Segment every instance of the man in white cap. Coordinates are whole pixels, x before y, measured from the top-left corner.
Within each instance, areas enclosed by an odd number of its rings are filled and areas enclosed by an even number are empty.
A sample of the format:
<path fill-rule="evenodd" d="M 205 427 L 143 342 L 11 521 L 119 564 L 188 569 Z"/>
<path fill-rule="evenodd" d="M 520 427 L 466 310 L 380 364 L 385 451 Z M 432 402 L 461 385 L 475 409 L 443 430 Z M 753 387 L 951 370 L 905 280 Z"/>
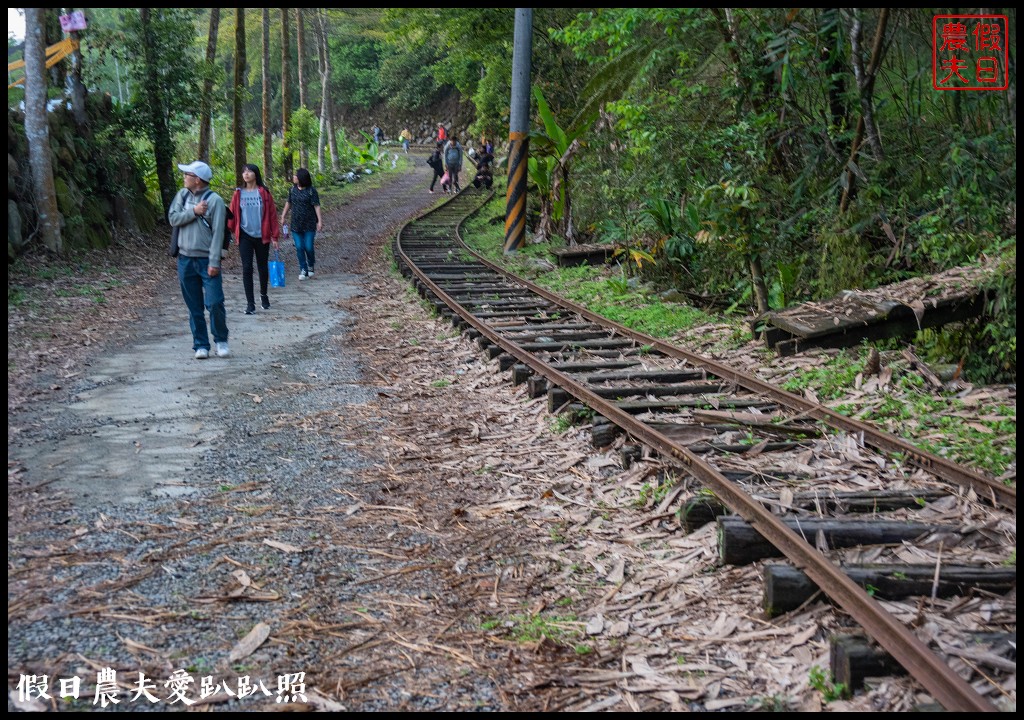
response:
<path fill-rule="evenodd" d="M 209 358 L 211 348 L 204 309 L 209 311 L 209 322 L 218 357 L 230 356 L 220 264 L 225 230 L 226 207 L 222 198 L 208 187 L 213 173 L 207 163 L 198 160 L 186 165 L 179 163 L 178 167 L 184 175 L 184 189 L 177 194 L 168 213 L 169 224 L 178 229 L 178 276 L 182 294 L 189 311 L 195 359 Z"/>

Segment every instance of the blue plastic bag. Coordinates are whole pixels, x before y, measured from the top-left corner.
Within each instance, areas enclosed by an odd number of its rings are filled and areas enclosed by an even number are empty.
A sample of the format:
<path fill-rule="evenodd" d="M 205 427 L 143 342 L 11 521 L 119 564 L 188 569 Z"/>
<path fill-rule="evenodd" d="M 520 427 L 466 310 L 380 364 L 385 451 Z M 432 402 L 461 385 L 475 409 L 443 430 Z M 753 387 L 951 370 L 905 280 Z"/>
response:
<path fill-rule="evenodd" d="M 279 253 L 276 249 L 273 255 L 273 259 L 269 261 L 268 266 L 269 266 L 270 284 L 273 287 L 285 287 L 285 263 L 280 258 Z"/>

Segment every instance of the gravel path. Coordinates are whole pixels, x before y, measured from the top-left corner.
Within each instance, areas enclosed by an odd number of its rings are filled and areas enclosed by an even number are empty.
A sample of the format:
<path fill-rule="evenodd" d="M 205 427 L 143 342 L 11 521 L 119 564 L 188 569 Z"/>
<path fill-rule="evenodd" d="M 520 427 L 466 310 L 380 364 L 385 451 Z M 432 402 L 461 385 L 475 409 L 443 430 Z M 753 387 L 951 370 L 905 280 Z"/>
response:
<path fill-rule="evenodd" d="M 169 266 L 155 303 L 128 329 L 129 342 L 112 337 L 58 397 L 34 403 L 20 417 L 20 432 L 9 443 L 9 689 L 28 675 L 48 676 L 50 702 L 36 692 L 23 704 L 12 694 L 12 707 L 93 708 L 99 672 L 111 667 L 121 688 L 119 709 L 171 710 L 185 706 L 165 684 L 178 670 L 191 676 L 185 696 L 223 710 L 277 705 L 280 677 L 304 672 L 306 704 L 319 709 L 508 709 L 483 663 L 447 644 L 458 633 L 460 603 L 442 593 L 434 568 L 448 569 L 460 556 L 417 510 L 391 501 L 392 479 L 359 477 L 375 458 L 344 435 L 379 437 L 382 420 L 372 408 L 379 379 L 364 377 L 364 357 L 347 346 L 353 318 L 341 305 L 363 291 L 356 265 L 382 263 L 374 248 L 390 239 L 400 223 L 438 198 L 425 192 L 428 169 L 416 167 L 387 185 L 326 212 L 315 279 L 299 282 L 290 250 L 287 288 L 271 290 L 271 311 L 244 317 L 238 258 L 224 268 L 232 358 L 194 361 L 186 316 Z M 80 699 L 58 700 L 59 679 L 82 678 Z M 160 703 L 134 699 L 141 671 L 155 686 Z M 243 699 L 228 695 L 246 676 L 259 690 Z M 204 677 L 222 690 L 200 701 Z M 448 636 L 428 639 L 423 629 L 445 630 Z"/>

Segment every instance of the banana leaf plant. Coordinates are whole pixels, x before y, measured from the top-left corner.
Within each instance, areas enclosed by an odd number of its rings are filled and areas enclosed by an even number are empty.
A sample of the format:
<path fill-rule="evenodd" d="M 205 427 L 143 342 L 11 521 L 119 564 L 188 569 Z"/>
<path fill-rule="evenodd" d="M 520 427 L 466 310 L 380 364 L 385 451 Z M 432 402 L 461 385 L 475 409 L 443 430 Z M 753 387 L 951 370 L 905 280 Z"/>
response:
<path fill-rule="evenodd" d="M 659 44 L 655 42 L 641 44 L 624 52 L 601 67 L 589 81 L 581 94 L 582 106 L 569 125 L 563 128 L 557 121 L 540 88 L 535 87 L 534 92 L 540 117 L 545 130 L 530 132 L 531 155 L 527 170 L 537 186 L 541 207 L 541 220 L 536 237 L 537 243 L 549 239 L 557 229 L 570 245 L 577 244 L 577 234 L 573 223 L 570 177 L 570 167 L 573 157 L 583 146 L 581 137 L 598 116 L 601 107 L 609 100 L 622 97 L 640 73 Z"/>
<path fill-rule="evenodd" d="M 381 150 L 377 142 L 373 140 L 372 136 L 367 132 L 360 130 L 360 134 L 366 139 L 366 144 L 364 148 L 353 144 L 355 150 L 359 157 L 359 162 L 364 165 L 379 165 L 383 158 L 386 152 Z"/>
<path fill-rule="evenodd" d="M 537 234 L 538 241 L 548 240 L 555 230 L 559 231 L 570 245 L 576 245 L 577 235 L 573 224 L 570 185 L 570 165 L 573 157 L 581 146 L 580 136 L 587 130 L 589 123 L 579 123 L 574 129 L 566 130 L 559 125 L 539 87 L 535 87 L 534 92 L 540 117 L 544 125 L 544 131 L 534 131 L 530 133 L 531 151 L 528 167 L 531 179 L 537 184 L 541 207 L 541 219 Z"/>
<path fill-rule="evenodd" d="M 535 233 L 535 241 L 540 242 L 545 241 L 555 234 L 555 209 L 552 202 L 552 189 L 553 179 L 557 172 L 557 159 L 551 156 L 539 156 L 535 154 L 531 154 L 528 159 L 528 174 L 531 181 L 535 184 L 540 202 L 541 209 L 539 223 Z"/>

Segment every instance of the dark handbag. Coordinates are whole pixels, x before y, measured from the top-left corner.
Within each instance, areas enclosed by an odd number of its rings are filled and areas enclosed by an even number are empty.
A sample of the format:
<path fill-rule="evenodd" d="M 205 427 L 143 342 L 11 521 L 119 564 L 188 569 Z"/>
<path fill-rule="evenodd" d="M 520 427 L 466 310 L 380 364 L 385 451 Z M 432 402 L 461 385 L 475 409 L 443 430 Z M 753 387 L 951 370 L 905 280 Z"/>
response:
<path fill-rule="evenodd" d="M 178 237 L 179 235 L 179 227 L 173 227 L 168 251 L 168 255 L 174 258 L 178 257 L 179 253 Z"/>
<path fill-rule="evenodd" d="M 279 252 L 275 249 L 274 254 L 274 259 L 268 262 L 271 287 L 285 287 L 285 266 L 284 262 L 280 260 Z"/>

